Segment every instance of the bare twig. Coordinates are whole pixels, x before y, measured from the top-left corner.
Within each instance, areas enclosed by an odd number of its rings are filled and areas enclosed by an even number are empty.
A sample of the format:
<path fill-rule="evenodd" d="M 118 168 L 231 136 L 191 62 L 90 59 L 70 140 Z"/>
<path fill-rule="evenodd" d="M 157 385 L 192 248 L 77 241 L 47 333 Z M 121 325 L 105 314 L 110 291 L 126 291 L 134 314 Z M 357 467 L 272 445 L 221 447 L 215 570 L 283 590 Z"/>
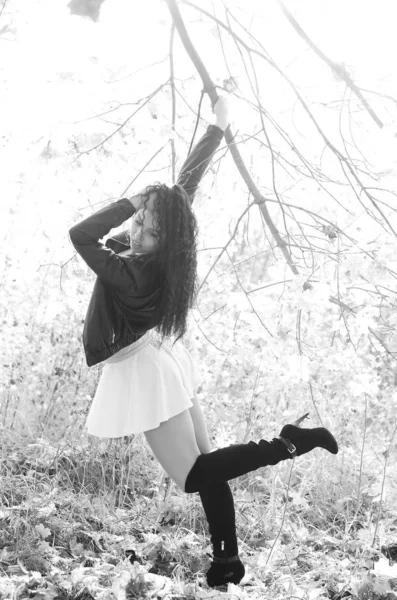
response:
<path fill-rule="evenodd" d="M 376 354 L 377 355 L 378 355 L 384 364 L 387 369 L 391 371 L 394 375 L 396 378 L 397 376 L 397 371 L 391 367 L 389 363 L 385 358 L 379 351 L 375 346 L 370 336 L 368 336 L 368 341 L 370 342 L 371 346 Z"/>
<path fill-rule="evenodd" d="M 308 383 L 311 395 L 312 403 L 314 407 L 318 418 L 322 426 L 324 427 L 324 424 L 321 417 L 314 398 L 313 388 L 311 382 L 309 381 Z"/>
<path fill-rule="evenodd" d="M 204 90 L 202 90 L 200 97 L 197 113 L 195 126 L 191 140 L 188 153 L 189 155 L 192 149 L 200 118 L 201 112 L 201 107 L 204 95 Z"/>
<path fill-rule="evenodd" d="M 7 2 L 7 0 L 4 0 L 3 3 L 3 4 L 0 11 L 0 17 L 1 17 Z"/>
<path fill-rule="evenodd" d="M 328 298 L 329 302 L 330 302 L 349 312 L 354 314 L 354 310 L 348 306 L 340 300 L 332 296 L 331 296 Z"/>
<path fill-rule="evenodd" d="M 250 294 L 264 289 L 278 285 L 284 284 L 293 281 L 292 279 L 287 279 L 289 280 L 278 281 L 280 282 L 275 282 L 261 286 L 252 290 L 250 290 L 246 293 L 249 294 Z"/>
<path fill-rule="evenodd" d="M 366 392 L 364 395 L 365 399 L 364 422 L 363 440 L 362 444 L 360 460 L 359 478 L 357 492 L 357 511 L 359 506 L 359 501 L 361 489 L 362 472 L 363 462 L 364 450 L 366 438 L 367 426 L 367 407 L 368 401 Z"/>
<path fill-rule="evenodd" d="M 175 132 L 175 123 L 176 109 L 175 92 L 174 69 L 173 48 L 173 44 L 175 27 L 173 22 L 171 27 L 170 42 L 169 54 L 170 64 L 170 81 L 172 104 L 172 131 Z M 170 141 L 171 145 L 172 165 L 172 183 L 175 184 L 175 165 L 176 161 L 175 144 L 173 136 Z"/>
<path fill-rule="evenodd" d="M 247 300 L 250 305 L 252 310 L 255 314 L 260 322 L 262 326 L 272 338 L 276 337 L 273 335 L 265 324 L 260 316 L 255 309 L 249 296 L 241 282 L 236 269 L 234 266 L 230 256 L 227 250 L 226 251 L 226 252 L 231 263 L 233 267 L 234 272 L 239 285 Z"/>
<path fill-rule="evenodd" d="M 390 454 L 390 452 L 393 442 L 395 436 L 397 432 L 397 424 L 394 430 L 388 447 L 384 454 L 385 460 L 383 472 L 382 484 L 380 497 L 378 513 L 375 525 L 374 535 L 372 543 L 372 547 L 375 545 L 378 527 L 379 524 L 382 507 L 383 494 L 386 478 L 387 465 Z"/>
<path fill-rule="evenodd" d="M 227 242 L 223 247 L 217 258 L 211 266 L 200 285 L 197 293 L 199 293 L 202 288 L 207 280 L 212 271 L 215 267 L 217 263 L 225 252 L 237 233 L 237 230 L 242 219 L 249 210 L 253 205 L 255 203 L 251 203 L 242 213 L 237 221 L 236 225 L 232 234 Z"/>
<path fill-rule="evenodd" d="M 397 99 L 392 96 L 371 90 L 365 88 L 361 88 L 361 90 L 371 94 L 380 96 L 380 97 L 388 99 L 396 105 L 397 105 Z"/>
<path fill-rule="evenodd" d="M 335 63 L 320 50 L 302 28 L 291 13 L 285 6 L 281 0 L 277 0 L 285 16 L 300 37 L 306 41 L 306 42 L 315 53 L 318 56 L 327 64 L 337 78 L 344 81 L 347 87 L 351 89 L 368 112 L 377 125 L 381 128 L 383 128 L 383 124 L 361 92 L 354 82 L 343 64 Z"/>
<path fill-rule="evenodd" d="M 228 351 L 222 349 L 212 342 L 207 336 L 201 327 L 194 314 L 193 312 L 194 319 L 195 317 L 196 324 L 207 341 L 208 342 L 215 348 L 219 351 L 225 354 L 228 354 Z"/>
<path fill-rule="evenodd" d="M 221 310 L 227 306 L 227 303 L 225 303 L 211 312 L 210 314 L 203 318 L 203 321 L 207 320 L 209 318 L 220 310 Z"/>
<path fill-rule="evenodd" d="M 88 150 L 79 152 L 78 156 L 73 160 L 72 164 L 80 158 L 83 154 L 87 154 L 91 152 L 106 143 L 109 139 L 123 128 L 128 122 L 130 120 L 164 87 L 169 83 L 169 79 L 166 82 L 162 84 L 151 94 L 147 98 L 145 102 L 140 106 L 112 133 L 108 136 L 101 142 Z"/>
<path fill-rule="evenodd" d="M 121 197 L 124 197 L 129 188 L 130 188 L 140 175 L 146 168 L 154 159 L 165 147 L 168 143 L 168 140 L 164 145 L 157 150 L 141 169 L 131 182 L 128 185 L 124 191 L 122 192 Z"/>
<path fill-rule="evenodd" d="M 301 340 L 301 319 L 302 309 L 298 309 L 297 313 L 296 326 L 296 338 L 299 354 L 300 355 L 302 355 Z"/>
<path fill-rule="evenodd" d="M 391 352 L 387 347 L 383 341 L 374 331 L 371 327 L 368 327 L 369 331 L 379 342 L 386 352 L 393 360 L 397 360 L 397 356 L 395 356 L 396 353 Z"/>

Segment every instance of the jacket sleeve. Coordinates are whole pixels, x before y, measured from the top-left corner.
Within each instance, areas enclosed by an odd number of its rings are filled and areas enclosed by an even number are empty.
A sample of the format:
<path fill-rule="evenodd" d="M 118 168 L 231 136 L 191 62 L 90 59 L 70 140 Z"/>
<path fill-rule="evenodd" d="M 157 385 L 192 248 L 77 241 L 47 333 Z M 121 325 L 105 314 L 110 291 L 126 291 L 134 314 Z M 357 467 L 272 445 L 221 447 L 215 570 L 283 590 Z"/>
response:
<path fill-rule="evenodd" d="M 198 186 L 208 167 L 211 160 L 223 137 L 224 133 L 220 128 L 214 125 L 210 125 L 204 135 L 194 147 L 182 166 L 177 183 L 183 187 L 189 195 L 191 202 L 193 202 Z"/>
<path fill-rule="evenodd" d="M 86 263 L 97 275 L 103 282 L 121 291 L 132 290 L 138 290 L 142 282 L 142 276 L 138 265 L 134 266 L 130 261 L 126 261 L 123 257 L 119 257 L 111 248 L 104 245 L 99 240 L 109 233 L 111 229 L 117 227 L 134 214 L 135 209 L 129 199 L 121 199 L 96 212 L 70 229 L 69 233 L 72 244 Z"/>

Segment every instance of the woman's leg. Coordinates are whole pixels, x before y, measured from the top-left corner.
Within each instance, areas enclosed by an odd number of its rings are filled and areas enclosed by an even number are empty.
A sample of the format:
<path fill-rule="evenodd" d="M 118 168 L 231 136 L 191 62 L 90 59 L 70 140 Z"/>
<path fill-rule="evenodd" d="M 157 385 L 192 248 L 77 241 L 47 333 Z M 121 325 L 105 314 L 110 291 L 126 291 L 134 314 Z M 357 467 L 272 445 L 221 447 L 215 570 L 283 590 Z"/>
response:
<path fill-rule="evenodd" d="M 235 511 L 233 497 L 228 481 L 215 481 L 203 487 L 198 490 L 207 520 L 213 549 L 214 558 L 238 557 L 238 543 L 236 531 Z M 210 586 L 218 585 L 228 582 L 239 583 L 245 574 L 245 569 L 240 561 L 236 561 L 231 569 L 227 564 L 213 563 L 207 573 L 207 581 Z M 192 401 L 194 406 L 189 409 L 193 422 L 197 444 L 201 453 L 206 454 L 211 451 L 211 443 L 209 438 L 204 415 L 196 393 Z"/>
<path fill-rule="evenodd" d="M 199 445 L 204 449 L 211 449 L 203 414 L 197 398 L 192 408 L 162 423 L 156 429 L 145 431 L 145 437 L 154 454 L 164 469 L 180 488 L 184 491 L 187 475 L 200 454 Z M 198 490 L 207 519 L 214 551 L 214 559 L 223 559 L 227 557 L 234 557 L 233 565 L 212 563 L 207 573 L 207 581 L 210 586 L 220 585 L 227 582 L 239 583 L 245 574 L 244 567 L 238 557 L 238 550 L 235 526 L 235 512 L 232 494 L 228 483 L 224 481 L 212 481 L 208 484 L 202 486 Z M 196 439 L 195 424 L 198 428 L 198 434 Z"/>
<path fill-rule="evenodd" d="M 205 454 L 211 452 L 212 447 L 209 439 L 208 432 L 203 412 L 196 393 L 195 393 L 193 398 L 191 399 L 193 406 L 189 410 L 192 420 L 197 444 L 199 449 L 202 454 Z"/>
<path fill-rule="evenodd" d="M 199 448 L 197 444 L 193 422 L 189 410 L 185 411 L 163 422 L 156 428 L 145 432 L 145 436 L 148 443 L 155 456 L 165 470 L 183 492 L 187 475 L 200 454 Z"/>
<path fill-rule="evenodd" d="M 335 455 L 338 451 L 337 442 L 330 432 L 325 428 L 302 429 L 294 425 L 285 425 L 281 431 L 280 437 L 269 442 L 261 439 L 258 444 L 252 441 L 247 444 L 237 444 L 205 454 L 201 454 L 196 439 L 191 413 L 187 410 L 164 422 L 154 429 L 145 432 L 146 439 L 159 462 L 181 489 L 189 493 L 197 492 L 217 482 L 224 482 L 267 465 L 274 465 L 281 461 L 310 451 L 316 447 L 323 447 Z M 227 572 L 223 575 L 231 581 L 239 576 L 236 570 L 241 563 L 236 555 L 236 562 L 227 566 Z M 216 567 L 224 561 L 229 562 L 230 555 L 214 561 Z"/>
<path fill-rule="evenodd" d="M 184 491 L 186 477 L 199 455 L 211 452 L 211 446 L 203 412 L 196 394 L 192 399 L 193 407 L 162 423 L 156 428 L 145 432 L 145 436 L 154 454 L 164 469 L 180 488 Z"/>
<path fill-rule="evenodd" d="M 279 436 L 271 441 L 261 440 L 257 443 L 252 441 L 245 444 L 234 444 L 228 447 L 218 449 L 205 454 L 200 453 L 190 412 L 186 410 L 181 413 L 160 424 L 157 428 L 145 432 L 146 438 L 152 450 L 162 466 L 182 490 L 191 493 L 198 492 L 201 487 L 217 481 L 228 481 L 265 466 L 274 465 L 284 460 L 307 453 L 317 447 L 321 447 L 333 454 L 338 454 L 338 445 L 333 435 L 324 427 L 307 429 L 289 424 L 283 427 Z"/>

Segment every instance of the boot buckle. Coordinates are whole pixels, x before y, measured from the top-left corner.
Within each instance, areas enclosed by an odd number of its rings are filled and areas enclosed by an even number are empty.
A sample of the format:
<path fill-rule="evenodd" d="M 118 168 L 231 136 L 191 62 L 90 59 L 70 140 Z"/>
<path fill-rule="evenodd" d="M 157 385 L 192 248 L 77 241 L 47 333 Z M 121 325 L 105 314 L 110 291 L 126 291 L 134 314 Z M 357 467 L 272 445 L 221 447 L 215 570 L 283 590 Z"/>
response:
<path fill-rule="evenodd" d="M 284 438 L 280 436 L 279 439 L 284 443 L 287 448 L 288 452 L 290 453 L 292 457 L 295 457 L 297 454 L 296 446 L 287 438 Z"/>
<path fill-rule="evenodd" d="M 287 448 L 291 455 L 294 457 L 296 456 L 296 448 L 294 444 L 292 444 L 288 439 L 289 445 L 287 445 Z"/>

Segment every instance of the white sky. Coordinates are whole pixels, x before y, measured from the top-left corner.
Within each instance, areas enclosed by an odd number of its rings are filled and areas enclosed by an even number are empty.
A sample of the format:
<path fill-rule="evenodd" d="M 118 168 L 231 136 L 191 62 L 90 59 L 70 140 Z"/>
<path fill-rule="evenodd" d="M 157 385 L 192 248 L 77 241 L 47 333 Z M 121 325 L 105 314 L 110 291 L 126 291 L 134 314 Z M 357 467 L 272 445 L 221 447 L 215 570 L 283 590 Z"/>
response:
<path fill-rule="evenodd" d="M 12 104 L 13 114 L 24 127 L 40 129 L 41 123 L 49 123 L 83 105 L 91 105 L 95 98 L 96 74 L 93 57 L 97 58 L 103 72 L 106 67 L 119 68 L 121 76 L 164 58 L 167 54 L 169 34 L 169 13 L 164 1 L 152 0 L 139 1 L 127 0 L 107 0 L 102 6 L 100 22 L 96 23 L 76 16 L 70 16 L 66 0 L 45 0 L 33 2 L 29 0 L 9 0 L 10 6 L 19 11 L 17 18 L 18 42 L 2 40 L 2 75 L 8 89 L 2 101 Z M 397 7 L 395 0 L 299 0 L 295 15 L 314 41 L 334 60 L 341 61 L 352 67 L 356 77 L 368 85 L 383 78 L 396 90 L 397 72 L 395 61 L 397 46 L 395 30 Z M 285 20 L 275 0 L 234 0 L 227 3 L 236 15 L 248 23 L 253 12 L 255 17 L 251 24 L 252 30 L 283 67 L 293 59 L 294 75 L 299 74 L 300 83 L 312 86 L 323 69 L 320 61 L 311 57 L 310 52 Z M 84 98 L 59 98 L 60 87 L 57 81 L 57 90 L 50 90 L 48 84 L 58 71 L 78 71 L 86 84 Z M 228 76 L 222 60 L 216 65 L 212 44 L 202 44 L 202 32 L 207 26 L 196 23 L 190 25 L 189 30 L 204 60 L 208 48 L 211 62 L 207 65 L 213 76 Z M 191 62 L 179 51 L 177 58 L 177 69 L 192 73 Z M 183 15 L 188 19 L 199 14 L 192 9 L 183 6 Z M 215 4 L 219 16 L 223 16 L 219 0 Z M 210 3 L 201 1 L 201 5 L 211 10 Z M 297 4 L 291 1 L 286 4 L 293 9 Z M 49 97 L 43 97 L 43 84 Z M 316 71 L 308 68 L 307 59 Z M 26 105 L 27 96 L 29 100 L 29 114 Z M 271 91 L 277 96 L 277 89 Z"/>
<path fill-rule="evenodd" d="M 166 57 L 168 52 L 170 15 L 164 1 L 155 0 L 107 0 L 102 6 L 100 23 L 70 15 L 66 0 L 9 0 L 8 8 L 15 16 L 16 34 L 9 33 L 0 38 L 2 57 L 0 68 L 3 91 L 0 98 L 0 127 L 4 137 L 0 149 L 0 159 L 10 180 L 17 181 L 19 173 L 34 169 L 38 148 L 32 148 L 32 141 L 52 139 L 62 151 L 68 149 L 65 145 L 70 125 L 102 110 L 116 101 L 133 101 L 143 97 L 168 76 L 168 61 L 157 67 L 143 68 Z M 305 30 L 330 58 L 348 65 L 359 85 L 397 96 L 396 39 L 396 0 L 301 0 L 297 3 L 290 0 L 287 4 Z M 284 18 L 275 0 L 229 0 L 227 4 L 233 13 L 250 28 L 269 52 L 301 88 L 320 101 L 331 94 L 338 98 L 338 86 L 322 63 L 307 48 Z M 214 80 L 219 83 L 228 76 L 215 36 L 216 28 L 208 34 L 208 19 L 201 20 L 196 10 L 180 5 L 193 41 Z M 263 71 L 261 85 L 268 106 L 280 113 L 291 108 L 290 98 L 278 79 Z M 395 140 L 390 137 L 395 128 L 393 110 L 380 116 L 391 126 L 380 133 L 369 118 L 367 124 L 383 150 L 382 159 L 390 163 L 397 156 Z M 175 50 L 177 76 L 182 79 L 195 73 L 191 63 L 177 40 Z M 249 112 L 232 103 L 231 120 L 241 132 L 248 131 L 251 125 Z M 244 86 L 244 72 L 233 44 L 224 37 L 230 67 Z M 35 189 L 43 195 L 53 193 L 54 179 L 43 177 L 35 183 Z M 220 18 L 224 19 L 222 3 L 218 0 L 214 5 Z M 200 5 L 212 12 L 212 2 L 198 1 Z M 8 186 L 6 197 L 13 203 L 13 188 Z M 211 119 L 210 111 L 204 105 L 204 115 Z M 93 120 L 93 131 L 99 124 Z M 58 212 L 54 210 L 53 217 L 58 218 Z M 141 115 L 139 123 L 146 123 Z M 214 43 L 219 50 L 214 54 Z"/>

